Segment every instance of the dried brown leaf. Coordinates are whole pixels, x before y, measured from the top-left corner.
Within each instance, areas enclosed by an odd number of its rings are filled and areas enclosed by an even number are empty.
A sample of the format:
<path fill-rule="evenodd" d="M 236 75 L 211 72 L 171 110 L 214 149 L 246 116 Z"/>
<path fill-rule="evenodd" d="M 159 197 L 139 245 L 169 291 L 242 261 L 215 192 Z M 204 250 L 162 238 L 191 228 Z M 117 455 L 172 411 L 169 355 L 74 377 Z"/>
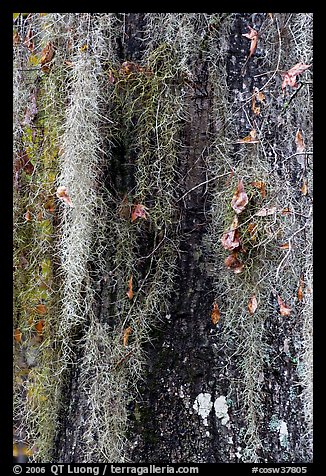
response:
<path fill-rule="evenodd" d="M 14 337 L 15 341 L 20 343 L 22 339 L 22 334 L 19 328 L 16 328 L 14 332 Z"/>
<path fill-rule="evenodd" d="M 297 153 L 301 153 L 304 152 L 305 148 L 304 140 L 303 137 L 302 133 L 300 129 L 297 130 L 295 138 L 296 145 L 296 149 Z"/>
<path fill-rule="evenodd" d="M 252 316 L 254 314 L 256 310 L 258 305 L 256 295 L 254 294 L 249 298 L 248 307 L 249 312 Z"/>
<path fill-rule="evenodd" d="M 218 324 L 219 321 L 221 316 L 220 317 L 220 313 L 219 308 L 217 303 L 213 303 L 213 309 L 211 314 L 211 318 L 212 322 L 214 325 Z"/>
<path fill-rule="evenodd" d="M 282 86 L 282 90 L 283 90 L 288 86 L 292 87 L 293 88 L 297 88 L 298 86 L 296 80 L 297 80 L 297 76 L 306 70 L 311 67 L 311 65 L 307 65 L 303 63 L 300 62 L 295 65 L 287 71 L 284 73 L 283 71 L 281 74 L 283 78 Z"/>
<path fill-rule="evenodd" d="M 32 31 L 30 27 L 25 37 L 23 44 L 32 52 L 34 51 L 34 47 L 35 47 L 33 38 L 34 36 L 34 35 Z"/>
<path fill-rule="evenodd" d="M 255 223 L 249 223 L 248 226 L 248 231 L 250 235 L 250 240 L 254 241 L 256 240 L 256 236 L 258 229 L 258 225 Z"/>
<path fill-rule="evenodd" d="M 52 60 L 55 52 L 53 44 L 50 41 L 43 49 L 41 53 L 40 64 L 41 64 L 41 68 L 43 72 L 47 72 L 51 69 L 49 64 Z"/>
<path fill-rule="evenodd" d="M 279 248 L 284 250 L 288 250 L 290 246 L 289 243 L 290 242 L 288 242 L 281 244 L 279 247 Z"/>
<path fill-rule="evenodd" d="M 278 302 L 280 309 L 280 314 L 283 316 L 289 316 L 291 312 L 291 308 L 287 305 L 284 302 L 281 298 L 282 297 L 278 296 Z"/>
<path fill-rule="evenodd" d="M 13 34 L 13 43 L 14 45 L 18 45 L 21 41 L 21 39 L 17 31 L 14 31 Z"/>
<path fill-rule="evenodd" d="M 255 216 L 259 216 L 262 217 L 272 215 L 276 213 L 277 209 L 278 208 L 274 207 L 269 208 L 265 207 L 255 213 Z"/>
<path fill-rule="evenodd" d="M 251 182 L 251 185 L 258 189 L 263 199 L 264 198 L 266 197 L 266 186 L 264 182 L 262 181 L 253 181 L 255 182 Z"/>
<path fill-rule="evenodd" d="M 36 332 L 37 330 L 38 335 L 42 335 L 44 330 L 45 325 L 45 321 L 46 320 L 42 319 L 35 325 Z"/>
<path fill-rule="evenodd" d="M 31 221 L 31 214 L 29 209 L 28 208 L 24 216 L 24 217 L 26 221 Z"/>
<path fill-rule="evenodd" d="M 148 215 L 149 215 L 147 211 L 148 209 L 148 208 L 141 204 L 135 204 L 133 208 L 131 219 L 132 222 L 136 220 L 137 218 L 141 218 L 147 220 Z"/>
<path fill-rule="evenodd" d="M 243 271 L 244 267 L 244 265 L 237 257 L 237 252 L 234 252 L 226 258 L 224 262 L 226 267 L 229 269 L 231 269 L 235 274 L 239 274 Z"/>
<path fill-rule="evenodd" d="M 252 110 L 255 115 L 259 115 L 260 113 L 260 106 L 256 104 L 256 99 L 255 95 L 253 95 L 252 100 Z"/>
<path fill-rule="evenodd" d="M 239 180 L 237 188 L 235 193 L 232 199 L 231 204 L 232 208 L 234 209 L 237 214 L 241 213 L 245 208 L 248 203 L 248 197 L 244 189 L 243 181 Z"/>
<path fill-rule="evenodd" d="M 69 195 L 66 187 L 64 186 L 59 186 L 56 192 L 56 196 L 63 202 L 67 205 L 73 208 L 74 206 Z"/>
<path fill-rule="evenodd" d="M 251 57 L 255 52 L 257 47 L 258 41 L 258 32 L 254 29 L 248 25 L 249 31 L 248 33 L 243 34 L 241 35 L 251 40 L 250 48 L 248 57 Z"/>
<path fill-rule="evenodd" d="M 300 301 L 302 301 L 303 297 L 304 281 L 302 276 L 301 275 L 299 282 L 299 286 L 297 294 L 299 302 Z"/>
<path fill-rule="evenodd" d="M 47 309 L 46 305 L 42 304 L 38 304 L 35 308 L 35 309 L 38 314 L 45 315 L 47 313 Z"/>
<path fill-rule="evenodd" d="M 235 215 L 230 227 L 222 236 L 221 241 L 223 248 L 231 251 L 239 247 L 240 247 L 240 239 L 238 229 L 237 230 L 238 224 L 238 219 L 237 215 Z"/>
<path fill-rule="evenodd" d="M 125 348 L 128 344 L 129 337 L 132 331 L 132 329 L 130 326 L 128 327 L 124 330 L 123 337 L 123 345 Z"/>
<path fill-rule="evenodd" d="M 128 282 L 128 288 L 127 295 L 130 300 L 133 299 L 133 294 L 134 296 L 133 289 L 133 277 L 132 274 Z"/>
<path fill-rule="evenodd" d="M 305 197 L 308 193 L 308 187 L 307 180 L 305 179 L 303 179 L 302 185 L 300 190 L 301 190 L 302 193 Z"/>
<path fill-rule="evenodd" d="M 249 134 L 249 135 L 243 138 L 236 141 L 236 143 L 244 144 L 248 143 L 252 144 L 255 143 L 259 143 L 259 140 L 257 136 L 257 132 L 254 128 Z"/>

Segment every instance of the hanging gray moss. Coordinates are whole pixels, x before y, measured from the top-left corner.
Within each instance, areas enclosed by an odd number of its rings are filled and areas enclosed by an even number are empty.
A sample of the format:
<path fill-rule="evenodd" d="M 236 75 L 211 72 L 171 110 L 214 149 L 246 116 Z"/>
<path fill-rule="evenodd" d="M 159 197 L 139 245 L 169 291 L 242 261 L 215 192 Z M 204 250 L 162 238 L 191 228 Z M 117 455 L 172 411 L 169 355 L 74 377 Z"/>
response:
<path fill-rule="evenodd" d="M 14 453 L 21 442 L 29 462 L 309 462 L 312 457 L 312 66 L 297 77 L 299 88 L 282 87 L 282 73 L 299 63 L 312 64 L 312 14 L 189 14 L 35 13 L 17 17 L 14 23 L 14 284 L 15 288 L 14 343 Z M 227 268 L 229 254 L 221 240 L 235 217 L 232 200 L 241 179 L 249 201 L 238 215 L 238 232 L 242 247 L 233 258 L 242 264 Z M 248 25 L 259 32 L 257 48 L 249 59 Z M 255 312 L 250 312 L 248 304 L 254 295 L 258 303 Z M 58 187 L 65 187 L 68 200 L 61 199 Z M 300 133 L 304 140 L 304 151 L 298 152 Z M 292 310 L 282 313 L 281 302 Z"/>

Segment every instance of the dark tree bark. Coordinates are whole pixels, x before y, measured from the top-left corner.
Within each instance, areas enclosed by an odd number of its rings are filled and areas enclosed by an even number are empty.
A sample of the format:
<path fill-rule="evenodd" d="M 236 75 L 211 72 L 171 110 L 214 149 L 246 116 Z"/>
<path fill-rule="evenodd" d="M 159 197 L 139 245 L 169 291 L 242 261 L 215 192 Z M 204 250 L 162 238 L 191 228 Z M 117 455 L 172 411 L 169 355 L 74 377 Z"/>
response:
<path fill-rule="evenodd" d="M 112 81 L 99 82 L 99 111 L 110 118 L 113 125 L 101 125 L 100 184 L 104 186 L 105 220 L 100 209 L 94 219 L 93 252 L 85 262 L 85 278 L 80 284 L 85 306 L 85 320 L 73 321 L 70 328 L 61 332 L 73 357 L 62 373 L 52 460 L 58 462 L 108 461 L 119 457 L 135 463 L 304 462 L 311 461 L 311 232 L 311 150 L 312 146 L 310 69 L 297 76 L 298 87 L 282 89 L 282 73 L 298 63 L 310 64 L 312 27 L 310 14 L 147 14 L 111 14 L 110 21 L 91 17 L 94 39 L 88 32 L 89 45 L 96 44 L 96 30 L 102 33 L 99 60 Z M 249 199 L 247 209 L 238 215 L 242 247 L 237 256 L 245 264 L 243 273 L 236 274 L 223 263 L 228 254 L 220 241 L 235 215 L 230 203 L 241 178 Z M 136 203 L 145 204 L 149 219 L 129 222 Z M 258 31 L 257 48 L 249 55 L 248 25 Z M 258 310 L 251 314 L 246 307 L 252 294 L 258 295 Z M 135 296 L 129 302 L 126 294 L 129 277 L 133 275 Z M 123 75 L 127 67 L 137 69 L 139 83 Z M 217 302 L 220 313 L 219 322 L 212 322 L 212 309 Z M 254 130 L 254 143 L 240 141 Z M 298 141 L 298 129 L 304 133 L 304 151 Z M 282 314 L 280 297 L 292 310 Z M 100 268 L 95 258 L 101 253 L 105 264 Z M 116 97 L 105 92 L 111 87 L 117 88 Z M 104 440 L 109 437 L 113 448 L 111 454 Z M 81 46 L 83 30 L 75 30 Z M 60 177 L 69 177 L 63 165 Z M 71 98 L 75 90 L 71 79 Z"/>

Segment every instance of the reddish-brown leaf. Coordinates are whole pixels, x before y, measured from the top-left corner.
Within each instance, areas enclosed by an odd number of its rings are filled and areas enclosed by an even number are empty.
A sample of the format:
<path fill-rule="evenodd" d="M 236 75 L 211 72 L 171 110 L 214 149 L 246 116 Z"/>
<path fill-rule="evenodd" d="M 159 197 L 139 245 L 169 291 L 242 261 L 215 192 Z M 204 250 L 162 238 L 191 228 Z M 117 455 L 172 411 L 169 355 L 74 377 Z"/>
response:
<path fill-rule="evenodd" d="M 253 181 L 255 182 L 251 182 L 251 185 L 258 189 L 263 199 L 264 198 L 266 197 L 266 186 L 264 182 L 262 181 Z"/>
<path fill-rule="evenodd" d="M 33 171 L 34 171 L 34 167 L 29 156 L 26 151 L 21 151 L 18 158 L 16 159 L 14 163 L 15 171 L 18 172 L 22 170 L 28 175 L 32 175 Z"/>
<path fill-rule="evenodd" d="M 258 225 L 255 223 L 249 223 L 248 226 L 248 231 L 250 235 L 250 240 L 254 241 L 256 240 L 256 236 L 258 229 Z"/>
<path fill-rule="evenodd" d="M 136 73 L 140 71 L 141 69 L 141 67 L 135 63 L 130 61 L 126 61 L 122 63 L 122 64 L 119 71 L 123 74 L 129 75 L 132 73 Z"/>
<path fill-rule="evenodd" d="M 130 300 L 132 299 L 134 294 L 133 291 L 133 277 L 132 274 L 128 282 L 128 288 L 127 295 Z"/>
<path fill-rule="evenodd" d="M 29 209 L 28 208 L 24 216 L 24 217 L 26 221 L 31 221 L 31 214 Z"/>
<path fill-rule="evenodd" d="M 277 208 L 275 207 L 268 208 L 266 207 L 264 208 L 263 208 L 257 212 L 256 211 L 255 216 L 259 216 L 262 217 L 275 214 L 277 210 Z"/>
<path fill-rule="evenodd" d="M 285 216 L 292 213 L 291 209 L 287 207 L 288 208 L 284 208 L 281 212 L 282 215 Z"/>
<path fill-rule="evenodd" d="M 42 71 L 47 72 L 51 69 L 49 64 L 52 60 L 55 52 L 53 44 L 50 41 L 43 49 L 41 53 L 40 63 L 41 65 Z"/>
<path fill-rule="evenodd" d="M 138 218 L 147 219 L 148 213 L 146 210 L 149 210 L 144 205 L 140 204 L 136 204 L 133 208 L 131 219 L 132 222 L 136 220 Z"/>
<path fill-rule="evenodd" d="M 249 31 L 248 33 L 243 34 L 241 35 L 251 40 L 250 48 L 249 53 L 249 57 L 251 57 L 255 52 L 257 47 L 258 41 L 258 32 L 254 29 L 248 25 Z"/>
<path fill-rule="evenodd" d="M 47 313 L 47 309 L 46 305 L 42 304 L 38 304 L 35 308 L 36 312 L 41 315 L 45 315 Z"/>
<path fill-rule="evenodd" d="M 132 331 L 132 329 L 130 326 L 128 327 L 124 330 L 123 337 L 123 345 L 125 348 L 128 344 L 129 337 Z"/>
<path fill-rule="evenodd" d="M 248 307 L 249 312 L 252 316 L 254 314 L 256 310 L 258 305 L 256 295 L 254 294 L 249 298 Z"/>
<path fill-rule="evenodd" d="M 305 149 L 305 145 L 303 137 L 302 132 L 299 128 L 296 134 L 295 138 L 296 148 L 296 154 L 297 152 L 296 158 L 297 162 L 301 165 L 302 168 L 305 168 L 305 163 L 306 157 L 304 153 Z"/>
<path fill-rule="evenodd" d="M 254 128 L 249 134 L 249 135 L 243 138 L 236 141 L 236 143 L 244 144 L 248 143 L 252 144 L 255 143 L 259 143 L 259 140 L 257 136 L 257 132 Z"/>
<path fill-rule="evenodd" d="M 18 45 L 21 41 L 21 39 L 17 31 L 14 31 L 13 34 L 13 43 L 14 45 Z"/>
<path fill-rule="evenodd" d="M 253 95 L 252 100 L 252 110 L 255 115 L 259 115 L 260 113 L 260 106 L 256 104 L 256 97 L 257 96 Z"/>
<path fill-rule="evenodd" d="M 303 297 L 304 281 L 302 276 L 301 275 L 299 282 L 299 286 L 297 294 L 299 302 L 300 301 L 302 301 Z"/>
<path fill-rule="evenodd" d="M 45 325 L 45 321 L 46 320 L 42 319 L 35 325 L 36 332 L 37 330 L 38 335 L 42 335 L 44 330 Z"/>
<path fill-rule="evenodd" d="M 291 312 L 291 308 L 283 302 L 283 301 L 280 296 L 277 297 L 280 310 L 280 314 L 283 316 L 289 316 Z"/>
<path fill-rule="evenodd" d="M 244 189 L 243 181 L 239 180 L 237 188 L 235 193 L 232 199 L 231 204 L 232 208 L 234 209 L 237 214 L 241 213 L 245 208 L 248 203 L 248 197 Z"/>
<path fill-rule="evenodd" d="M 22 334 L 19 328 L 17 328 L 16 330 L 15 328 L 14 334 L 14 338 L 16 342 L 21 342 L 22 338 Z"/>
<path fill-rule="evenodd" d="M 51 213 L 55 212 L 55 206 L 54 197 L 52 196 L 50 197 L 48 197 L 48 198 L 44 205 L 45 210 L 47 210 L 47 212 Z"/>
<path fill-rule="evenodd" d="M 301 189 L 301 192 L 305 197 L 308 193 L 308 187 L 307 180 L 305 179 L 303 179 L 302 185 L 300 191 Z"/>
<path fill-rule="evenodd" d="M 239 274 L 243 271 L 244 267 L 244 265 L 237 257 L 237 252 L 234 252 L 226 258 L 224 262 L 226 267 L 229 269 L 231 269 L 235 274 Z"/>
<path fill-rule="evenodd" d="M 34 47 L 35 47 L 33 38 L 34 36 L 34 35 L 31 29 L 29 29 L 24 40 L 23 44 L 32 52 L 34 51 Z"/>
<path fill-rule="evenodd" d="M 219 308 L 217 303 L 213 303 L 213 309 L 211 315 L 212 324 L 217 325 L 220 319 L 220 313 Z"/>
<path fill-rule="evenodd" d="M 66 187 L 64 186 L 59 186 L 56 192 L 56 196 L 63 202 L 69 206 L 71 207 L 75 207 L 74 206 L 69 195 Z"/>
<path fill-rule="evenodd" d="M 297 130 L 295 139 L 296 145 L 297 150 L 296 148 L 297 153 L 301 153 L 304 152 L 305 148 L 304 140 L 303 137 L 302 133 L 300 129 Z"/>
<path fill-rule="evenodd" d="M 235 215 L 230 227 L 222 236 L 221 241 L 223 248 L 231 251 L 239 247 L 240 247 L 240 241 L 239 232 L 237 228 L 238 226 L 238 219 L 237 215 Z"/>
<path fill-rule="evenodd" d="M 282 90 L 283 90 L 288 86 L 294 88 L 298 87 L 296 80 L 297 80 L 297 76 L 306 70 L 311 67 L 311 65 L 307 65 L 303 63 L 300 62 L 295 65 L 287 71 L 284 73 L 283 71 L 281 74 L 283 78 L 282 86 Z"/>
<path fill-rule="evenodd" d="M 289 243 L 290 242 L 288 242 L 281 244 L 279 247 L 279 248 L 284 250 L 288 250 L 290 246 Z"/>

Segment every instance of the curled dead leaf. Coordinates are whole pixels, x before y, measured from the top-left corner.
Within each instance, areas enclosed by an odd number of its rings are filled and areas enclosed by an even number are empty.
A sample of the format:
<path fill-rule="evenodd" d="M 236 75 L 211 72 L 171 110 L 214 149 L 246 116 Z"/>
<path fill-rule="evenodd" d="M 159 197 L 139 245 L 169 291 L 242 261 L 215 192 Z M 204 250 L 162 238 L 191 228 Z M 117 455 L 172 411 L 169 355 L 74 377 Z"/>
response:
<path fill-rule="evenodd" d="M 22 334 L 19 328 L 16 328 L 14 332 L 14 339 L 15 341 L 20 343 L 22 339 Z"/>
<path fill-rule="evenodd" d="M 47 313 L 47 309 L 46 305 L 42 304 L 37 304 L 39 305 L 35 306 L 35 309 L 38 314 L 45 315 Z"/>
<path fill-rule="evenodd" d="M 299 128 L 296 134 L 295 138 L 296 148 L 296 159 L 302 168 L 305 168 L 306 157 L 304 153 L 305 149 L 305 145 L 303 137 L 302 132 Z"/>
<path fill-rule="evenodd" d="M 283 90 L 288 86 L 293 87 L 291 88 L 296 88 L 298 87 L 297 80 L 297 76 L 302 73 L 306 70 L 311 67 L 311 63 L 310 65 L 306 65 L 306 64 L 300 62 L 295 65 L 287 71 L 285 72 L 281 72 L 281 74 L 283 78 L 282 86 L 282 90 Z"/>
<path fill-rule="evenodd" d="M 239 180 L 237 188 L 231 202 L 231 205 L 237 214 L 241 213 L 245 208 L 248 203 L 248 197 L 244 189 L 243 181 Z"/>
<path fill-rule="evenodd" d="M 290 248 L 289 242 L 288 242 L 281 244 L 279 247 L 280 249 L 287 250 Z"/>
<path fill-rule="evenodd" d="M 272 207 L 270 208 L 264 207 L 253 215 L 261 217 L 272 215 L 276 213 L 277 209 L 276 207 Z"/>
<path fill-rule="evenodd" d="M 285 216 L 292 213 L 291 209 L 287 207 L 288 208 L 284 208 L 281 212 L 281 215 L 284 216 Z"/>
<path fill-rule="evenodd" d="M 254 29 L 248 25 L 249 31 L 248 33 L 243 34 L 241 35 L 251 40 L 250 48 L 249 53 L 249 57 L 251 57 L 255 52 L 257 47 L 258 41 L 258 32 Z"/>
<path fill-rule="evenodd" d="M 291 312 L 291 308 L 287 305 L 284 302 L 279 295 L 278 297 L 277 297 L 280 310 L 281 317 L 282 316 L 289 316 Z"/>
<path fill-rule="evenodd" d="M 138 64 L 134 63 L 131 61 L 124 61 L 120 67 L 119 73 L 126 74 L 128 75 L 132 73 L 137 73 L 139 72 L 141 68 Z"/>
<path fill-rule="evenodd" d="M 260 106 L 256 104 L 256 99 L 255 95 L 253 95 L 252 100 L 252 110 L 255 115 L 259 115 L 260 113 Z"/>
<path fill-rule="evenodd" d="M 35 47 L 33 38 L 34 36 L 34 35 L 31 29 L 29 29 L 25 37 L 23 44 L 32 52 L 34 51 L 34 47 Z"/>
<path fill-rule="evenodd" d="M 243 138 L 236 141 L 236 143 L 243 144 L 248 143 L 252 144 L 255 143 L 259 143 L 259 140 L 257 134 L 257 132 L 254 128 L 249 134 L 249 135 Z"/>
<path fill-rule="evenodd" d="M 305 179 L 303 179 L 302 185 L 300 191 L 301 189 L 301 192 L 305 197 L 308 193 L 308 187 L 307 180 Z"/>
<path fill-rule="evenodd" d="M 148 208 L 141 204 L 135 204 L 133 208 L 131 219 L 132 222 L 136 220 L 137 218 L 141 218 L 147 220 L 148 215 L 149 215 L 147 211 L 148 209 Z"/>
<path fill-rule="evenodd" d="M 219 321 L 221 316 L 220 317 L 220 313 L 219 308 L 217 303 L 213 303 L 213 309 L 211 314 L 211 318 L 212 322 L 214 325 L 218 324 Z"/>
<path fill-rule="evenodd" d="M 264 198 L 266 197 L 266 186 L 264 182 L 262 181 L 255 181 L 250 183 L 252 184 L 251 185 L 259 190 L 260 193 L 263 199 Z"/>
<path fill-rule="evenodd" d="M 13 43 L 14 45 L 18 45 L 21 41 L 21 39 L 17 31 L 15 30 L 13 33 Z"/>
<path fill-rule="evenodd" d="M 248 231 L 250 235 L 250 239 L 251 241 L 255 241 L 256 240 L 256 236 L 258 231 L 258 225 L 255 223 L 249 223 L 248 226 Z"/>
<path fill-rule="evenodd" d="M 239 274 L 243 271 L 244 267 L 244 265 L 237 257 L 237 252 L 234 252 L 226 258 L 224 262 L 226 267 L 229 269 L 231 269 L 235 274 Z"/>
<path fill-rule="evenodd" d="M 223 247 L 227 250 L 233 250 L 240 247 L 240 240 L 238 228 L 238 219 L 237 215 L 235 215 L 230 227 L 222 236 L 221 241 Z"/>
<path fill-rule="evenodd" d="M 132 274 L 128 282 L 128 288 L 127 295 L 130 300 L 132 299 L 134 294 L 133 291 L 133 277 Z"/>
<path fill-rule="evenodd" d="M 46 320 L 42 319 L 35 325 L 36 332 L 37 330 L 38 335 L 42 335 L 44 330 L 45 325 L 45 321 Z"/>
<path fill-rule="evenodd" d="M 69 206 L 73 208 L 74 206 L 69 195 L 66 187 L 64 186 L 59 186 L 56 192 L 56 196 L 63 202 Z"/>
<path fill-rule="evenodd" d="M 125 348 L 128 344 L 129 337 L 132 331 L 132 329 L 130 326 L 128 327 L 124 330 L 123 337 L 123 345 Z"/>
<path fill-rule="evenodd" d="M 301 153 L 304 152 L 305 148 L 304 140 L 303 137 L 302 133 L 300 129 L 297 130 L 295 138 L 296 145 L 296 149 L 297 153 Z"/>
<path fill-rule="evenodd" d="M 254 314 L 256 310 L 258 305 L 256 295 L 254 294 L 249 298 L 248 307 L 249 312 L 252 316 Z"/>
<path fill-rule="evenodd" d="M 41 53 L 40 64 L 41 64 L 41 68 L 43 72 L 47 72 L 51 69 L 49 64 L 52 60 L 55 52 L 53 44 L 50 41 L 43 49 Z"/>
<path fill-rule="evenodd" d="M 24 216 L 24 217 L 26 221 L 31 221 L 31 214 L 29 209 L 28 208 Z"/>
<path fill-rule="evenodd" d="M 298 300 L 299 302 L 302 301 L 303 297 L 304 281 L 302 276 L 301 275 L 299 282 L 299 286 L 297 294 Z"/>

